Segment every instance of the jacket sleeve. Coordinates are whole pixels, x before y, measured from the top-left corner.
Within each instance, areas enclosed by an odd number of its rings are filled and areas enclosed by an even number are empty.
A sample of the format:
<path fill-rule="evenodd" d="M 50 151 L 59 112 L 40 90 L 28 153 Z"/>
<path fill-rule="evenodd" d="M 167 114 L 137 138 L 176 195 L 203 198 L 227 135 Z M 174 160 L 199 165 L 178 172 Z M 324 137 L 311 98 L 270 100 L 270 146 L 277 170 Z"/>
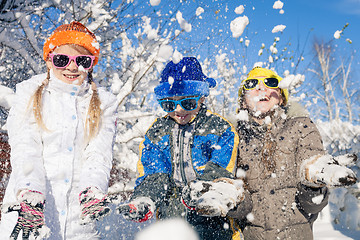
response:
<path fill-rule="evenodd" d="M 296 121 L 297 125 L 296 128 L 300 136 L 298 141 L 295 155 L 296 158 L 298 177 L 300 181 L 300 167 L 304 160 L 306 160 L 316 155 L 325 154 L 322 140 L 319 132 L 315 125 L 310 118 L 304 117 L 302 118 L 297 118 Z"/>
<path fill-rule="evenodd" d="M 105 91 L 99 92 L 101 103 L 102 115 L 99 132 L 93 139 L 91 139 L 84 152 L 84 161 L 79 184 L 79 188 L 82 189 L 92 186 L 96 187 L 105 193 L 107 192 L 110 175 L 110 171 L 112 166 L 113 155 L 112 154 L 116 125 L 116 113 L 117 105 L 115 96 Z"/>
<path fill-rule="evenodd" d="M 219 138 L 211 154 L 210 161 L 206 165 L 204 171 L 203 178 L 210 174 L 215 176 L 209 178 L 214 179 L 218 177 L 230 177 L 233 173 L 234 175 L 237 154 L 239 139 L 238 135 L 235 130 L 235 128 L 230 125 L 226 130 Z M 214 166 L 219 166 L 218 171 L 214 171 Z"/>
<path fill-rule="evenodd" d="M 156 204 L 162 201 L 166 198 L 167 194 L 171 187 L 170 186 L 172 185 L 168 174 L 164 173 L 155 173 L 145 177 L 141 183 L 134 189 L 134 192 L 132 196 L 131 195 L 131 200 L 140 197 L 148 197 Z"/>
<path fill-rule="evenodd" d="M 144 141 L 140 144 L 139 148 L 140 156 L 137 166 L 138 173 L 139 175 L 136 181 L 136 186 L 138 185 L 149 175 L 157 173 L 170 173 L 171 169 L 171 166 L 165 162 L 167 158 L 170 159 L 170 146 L 166 146 L 166 144 L 160 144 L 162 143 L 154 144 L 146 134 Z M 167 142 L 165 139 L 163 142 Z M 168 136 L 163 137 L 167 138 Z"/>
<path fill-rule="evenodd" d="M 171 185 L 169 174 L 171 170 L 171 166 L 166 165 L 165 159 L 170 158 L 169 154 L 170 154 L 169 145 L 160 143 L 155 144 L 150 140 L 146 133 L 145 138 L 143 142 L 141 143 L 139 148 L 140 156 L 137 166 L 138 173 L 139 175 L 136 181 L 136 185 L 132 199 L 142 196 L 151 198 L 155 202 L 161 200 L 166 194 Z M 162 141 L 163 142 L 167 143 L 167 136 L 163 136 Z M 152 125 L 148 131 L 152 129 Z"/>
<path fill-rule="evenodd" d="M 35 82 L 28 80 L 17 85 L 14 103 L 9 113 L 6 126 L 8 131 L 9 141 L 11 148 L 11 156 L 12 176 L 15 180 L 15 187 L 14 192 L 16 195 L 20 189 L 29 189 L 45 193 L 45 171 L 43 163 L 42 151 L 43 147 L 41 133 L 32 111 L 31 98 L 39 85 L 35 84 Z"/>
<path fill-rule="evenodd" d="M 316 155 L 325 153 L 321 136 L 318 130 L 315 125 L 310 118 L 305 117 L 298 119 L 300 124 L 299 127 L 301 134 L 298 142 L 297 147 L 296 153 L 299 178 L 300 183 L 300 167 L 302 162 L 307 159 L 311 157 Z M 315 188 L 307 187 L 299 183 L 298 186 L 298 193 L 296 199 L 299 209 L 304 212 L 307 217 L 318 213 L 327 205 L 328 201 L 328 189 L 325 187 Z"/>

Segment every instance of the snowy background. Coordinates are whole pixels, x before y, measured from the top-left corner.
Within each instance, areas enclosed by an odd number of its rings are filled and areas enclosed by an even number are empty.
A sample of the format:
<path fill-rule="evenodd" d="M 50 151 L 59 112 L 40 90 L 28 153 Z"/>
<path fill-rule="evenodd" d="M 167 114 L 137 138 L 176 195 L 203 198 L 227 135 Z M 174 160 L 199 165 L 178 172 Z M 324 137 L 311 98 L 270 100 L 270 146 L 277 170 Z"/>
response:
<path fill-rule="evenodd" d="M 9 0 L 0 2 L 0 123 L 2 131 L 6 131 L 6 116 L 11 106 L 15 84 L 46 70 L 42 57 L 42 47 L 45 40 L 58 25 L 75 20 L 80 21 L 96 33 L 101 46 L 101 59 L 95 69 L 95 78 L 99 84 L 107 88 L 116 95 L 119 103 L 119 111 L 117 123 L 118 131 L 114 148 L 114 165 L 111 182 L 110 193 L 122 195 L 121 201 L 125 201 L 134 185 L 138 155 L 138 146 L 146 130 L 155 118 L 164 114 L 154 100 L 153 89 L 166 62 L 170 60 L 177 61 L 183 56 L 196 56 L 202 64 L 204 72 L 217 80 L 218 86 L 212 91 L 206 102 L 210 109 L 230 119 L 234 119 L 237 105 L 237 90 L 246 73 L 255 65 L 272 68 L 285 78 L 282 85 L 290 90 L 292 100 L 299 101 L 309 110 L 311 118 L 315 121 L 323 137 L 325 148 L 332 154 L 355 153 L 359 156 L 360 145 L 359 106 L 360 98 L 358 80 L 359 61 L 356 50 L 360 48 L 360 38 L 358 34 L 359 14 L 353 10 L 360 9 L 360 2 L 347 0 L 291 1 L 260 0 L 254 1 L 212 0 L 206 1 L 166 0 L 117 0 L 113 1 L 97 0 Z M 315 239 L 360 239 L 360 196 L 359 183 L 351 187 L 332 190 L 329 204 L 322 212 L 314 227 Z M 138 230 L 150 224 L 134 224 L 113 214 L 99 224 L 103 238 L 133 239 Z M 359 163 L 353 169 L 359 176 Z M 172 229 L 165 225 L 158 228 Z M 182 229 L 187 232 L 186 223 Z M 178 221 L 175 225 L 182 226 Z"/>

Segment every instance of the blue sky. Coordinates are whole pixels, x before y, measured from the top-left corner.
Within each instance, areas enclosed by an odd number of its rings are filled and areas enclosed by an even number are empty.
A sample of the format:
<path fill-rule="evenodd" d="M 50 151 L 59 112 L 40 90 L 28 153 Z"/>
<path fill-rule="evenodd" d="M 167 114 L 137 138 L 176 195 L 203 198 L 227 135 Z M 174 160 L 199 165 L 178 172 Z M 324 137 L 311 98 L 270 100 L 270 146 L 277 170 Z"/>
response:
<path fill-rule="evenodd" d="M 272 43 L 275 36 L 280 37 L 282 43 L 289 41 L 292 42 L 292 46 L 299 44 L 301 50 L 305 45 L 305 57 L 311 52 L 311 45 L 314 37 L 326 42 L 333 40 L 333 43 L 348 51 L 359 49 L 360 45 L 360 34 L 359 30 L 360 22 L 360 1 L 342 0 L 296 0 L 282 1 L 284 4 L 283 8 L 284 13 L 280 15 L 279 10 L 272 8 L 274 1 L 267 0 L 245 1 L 233 0 L 231 1 L 216 1 L 222 2 L 222 6 L 227 5 L 229 9 L 227 13 L 223 13 L 227 18 L 220 27 L 225 31 L 229 31 L 229 24 L 231 20 L 239 16 L 246 15 L 249 19 L 250 23 L 241 37 L 248 37 L 251 41 L 248 51 L 253 54 L 258 53 L 258 43 L 264 43 L 267 47 Z M 347 22 L 349 25 L 340 39 L 334 39 L 334 34 L 336 30 L 340 30 Z M 282 23 L 286 28 L 283 33 L 271 33 L 273 27 Z M 233 9 L 239 5 L 245 5 L 245 11 L 240 15 L 234 14 Z M 353 43 L 349 44 L 346 40 L 347 38 L 351 39 Z"/>
<path fill-rule="evenodd" d="M 248 71 L 252 68 L 254 63 L 268 61 L 268 54 L 258 55 L 261 44 L 265 44 L 265 49 L 269 49 L 277 36 L 280 40 L 276 46 L 280 52 L 287 46 L 287 50 L 282 53 L 288 57 L 294 56 L 298 57 L 300 53 L 305 57 L 297 69 L 291 66 L 291 61 L 278 62 L 272 66 L 281 76 L 287 70 L 294 74 L 305 74 L 305 80 L 301 92 L 309 92 L 308 90 L 319 86 L 313 74 L 309 72 L 309 68 L 314 68 L 314 53 L 312 45 L 315 38 L 325 43 L 331 42 L 335 48 L 335 60 L 348 57 L 352 54 L 356 55 L 352 67 L 354 80 L 360 74 L 359 69 L 360 59 L 357 51 L 360 47 L 360 0 L 282 0 L 284 13 L 280 14 L 278 9 L 273 9 L 273 5 L 276 0 L 255 0 L 251 1 L 241 0 L 176 0 L 161 1 L 160 5 L 150 7 L 150 0 L 142 3 L 156 11 L 160 11 L 164 20 L 167 16 L 174 17 L 174 13 L 180 11 L 185 19 L 193 24 L 191 32 L 183 34 L 181 38 L 173 45 L 180 50 L 192 47 L 191 51 L 184 54 L 199 57 L 201 61 L 207 58 L 213 61 L 219 52 L 226 53 L 232 61 L 236 62 L 240 66 L 246 65 Z M 230 23 L 236 18 L 244 15 L 248 17 L 250 22 L 243 33 L 239 38 L 233 38 L 230 28 Z M 334 34 L 337 30 L 341 30 L 346 23 L 350 23 L 339 40 L 335 39 Z M 283 32 L 271 33 L 272 29 L 279 24 L 287 26 Z M 194 18 L 196 7 L 202 7 L 205 11 L 199 16 Z M 175 20 L 171 26 L 165 25 L 170 30 L 181 29 Z M 240 5 L 246 8 L 242 14 L 237 14 L 233 11 Z M 250 43 L 248 47 L 244 47 L 244 42 L 240 42 L 240 38 L 249 39 Z M 350 39 L 353 44 L 347 43 L 346 39 Z M 182 2 L 180 7 L 176 8 L 178 2 Z M 158 19 L 153 19 L 154 26 Z M 166 15 L 170 10 L 173 14 Z M 356 81 L 352 80 L 357 89 Z"/>
<path fill-rule="evenodd" d="M 320 86 L 320 81 L 308 70 L 315 67 L 313 44 L 315 38 L 325 43 L 331 42 L 334 46 L 335 66 L 339 66 L 339 61 L 354 55 L 355 57 L 352 63 L 352 83 L 351 90 L 358 89 L 356 81 L 360 73 L 360 59 L 357 51 L 360 47 L 360 0 L 282 0 L 284 13 L 280 14 L 279 9 L 273 9 L 274 0 L 162 0 L 158 6 L 151 6 L 150 0 L 134 0 L 134 14 L 149 16 L 153 27 L 161 26 L 174 35 L 175 30 L 181 30 L 180 26 L 175 17 L 178 11 L 182 13 L 183 18 L 192 25 L 191 31 L 182 33 L 171 45 L 185 56 L 193 56 L 198 57 L 201 63 L 206 57 L 213 64 L 218 53 L 226 53 L 231 64 L 237 64 L 237 70 L 235 78 L 239 76 L 245 65 L 247 73 L 257 62 L 268 63 L 269 49 L 276 37 L 280 39 L 276 46 L 280 60 L 264 67 L 274 68 L 281 77 L 287 69 L 291 74 L 305 74 L 305 81 L 299 92 L 308 94 L 307 100 L 313 100 L 312 92 Z M 230 23 L 235 19 L 242 16 L 247 16 L 250 22 L 243 33 L 239 38 L 234 38 L 230 29 Z M 340 39 L 335 39 L 334 34 L 337 30 L 341 30 L 346 23 L 349 24 Z M 286 27 L 283 32 L 272 33 L 272 29 L 278 25 L 285 25 Z M 243 13 L 237 15 L 233 10 L 242 4 L 245 9 Z M 293 66 L 298 62 L 290 58 L 298 59 L 301 53 L 305 61 L 301 61 L 297 68 Z M 204 8 L 204 12 L 199 16 L 194 16 L 198 7 Z M 262 44 L 266 45 L 262 56 L 257 55 Z M 240 38 L 251 41 L 247 48 L 244 42 L 240 42 Z M 341 97 L 342 93 L 336 90 L 335 94 Z M 358 99 L 353 98 L 353 103 L 357 105 Z M 347 43 L 346 39 L 350 39 L 353 44 Z M 141 28 L 142 21 L 136 27 Z M 286 57 L 285 61 L 281 61 L 284 55 Z M 355 96 L 359 98 L 359 94 Z"/>
<path fill-rule="evenodd" d="M 183 39 L 175 44 L 180 49 L 182 44 L 185 48 L 189 46 L 195 47 L 190 54 L 201 56 L 201 58 L 212 58 L 221 49 L 229 54 L 238 57 L 239 64 L 244 64 L 241 59 L 246 59 L 249 66 L 258 61 L 266 61 L 265 55 L 258 58 L 258 51 L 263 42 L 267 49 L 273 42 L 275 37 L 279 37 L 280 41 L 278 45 L 279 51 L 287 44 L 291 43 L 290 51 L 304 52 L 305 61 L 309 62 L 313 58 L 312 51 L 312 43 L 315 38 L 325 42 L 332 41 L 339 51 L 341 55 L 348 54 L 360 48 L 360 0 L 282 0 L 284 13 L 280 14 L 278 9 L 273 9 L 273 5 L 276 0 L 255 0 L 251 1 L 241 0 L 187 0 L 169 1 L 162 0 L 160 5 L 151 7 L 155 11 L 160 11 L 163 15 L 169 11 L 175 12 L 181 11 L 185 20 L 191 22 L 196 8 L 200 6 L 206 11 L 201 14 L 202 19 L 193 19 L 191 32 L 185 35 Z M 241 37 L 234 39 L 230 30 L 230 22 L 236 18 L 244 15 L 248 17 L 250 22 Z M 340 39 L 334 39 L 334 31 L 341 30 L 347 22 L 349 25 Z M 281 33 L 271 33 L 274 26 L 283 24 L 287 28 Z M 250 46 L 244 50 L 243 43 L 239 43 L 239 38 L 250 39 Z M 241 5 L 245 6 L 245 11 L 240 15 L 235 13 L 234 9 Z M 144 5 L 150 6 L 150 0 L 143 1 Z M 176 5 L 182 1 L 181 7 L 177 10 Z M 350 39 L 354 43 L 350 44 L 345 39 Z M 208 40 L 204 41 L 205 36 L 211 36 Z M 180 29 L 179 25 L 173 24 L 176 28 Z M 297 69 L 301 74 L 305 71 Z M 283 66 L 284 70 L 289 66 Z M 358 65 L 359 57 L 356 61 Z"/>
<path fill-rule="evenodd" d="M 184 19 L 192 23 L 192 29 L 190 33 L 186 33 L 182 39 L 175 44 L 180 50 L 182 44 L 186 49 L 190 46 L 194 48 L 190 54 L 198 55 L 202 58 L 210 58 L 217 53 L 220 48 L 227 52 L 233 51 L 235 56 L 241 56 L 251 62 L 264 61 L 264 57 L 259 58 L 257 54 L 262 43 L 268 48 L 273 42 L 275 37 L 279 37 L 280 41 L 278 45 L 279 49 L 287 44 L 291 43 L 290 51 L 304 51 L 305 60 L 311 60 L 312 41 L 316 38 L 326 42 L 332 41 L 342 53 L 351 52 L 360 48 L 360 0 L 282 0 L 284 13 L 280 14 L 278 9 L 273 9 L 273 4 L 277 0 L 162 0 L 158 6 L 150 6 L 150 0 L 141 1 L 137 0 L 134 5 L 140 4 L 146 16 L 150 10 L 162 12 L 162 19 L 169 17 L 175 17 L 175 12 L 180 11 L 183 15 Z M 240 38 L 251 40 L 248 48 L 244 51 L 243 44 L 239 44 L 239 39 L 233 38 L 230 29 L 230 22 L 236 18 L 245 15 L 249 18 L 250 23 Z M 347 22 L 349 25 L 340 39 L 334 39 L 335 31 L 340 30 Z M 274 26 L 283 24 L 287 28 L 281 33 L 270 33 Z M 196 8 L 200 6 L 205 11 L 201 15 L 202 19 L 194 18 Z M 241 5 L 245 6 L 245 11 L 239 15 L 235 13 L 234 9 Z M 173 22 L 173 26 L 168 30 L 180 29 L 179 25 Z M 152 19 L 152 23 L 156 27 L 158 19 Z M 350 44 L 345 39 L 350 39 L 354 43 Z M 211 37 L 204 41 L 207 36 Z M 178 8 L 180 1 L 182 5 Z"/>

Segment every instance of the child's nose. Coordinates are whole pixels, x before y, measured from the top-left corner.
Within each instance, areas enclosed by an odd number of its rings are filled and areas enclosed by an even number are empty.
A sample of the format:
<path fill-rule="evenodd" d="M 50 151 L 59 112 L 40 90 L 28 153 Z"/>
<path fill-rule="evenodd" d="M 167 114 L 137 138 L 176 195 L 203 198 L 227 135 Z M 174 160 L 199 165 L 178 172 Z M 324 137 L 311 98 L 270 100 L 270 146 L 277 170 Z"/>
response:
<path fill-rule="evenodd" d="M 70 60 L 70 64 L 66 67 L 70 70 L 76 70 L 78 68 L 74 60 Z"/>
<path fill-rule="evenodd" d="M 266 88 L 266 87 L 262 81 L 259 81 L 257 88 L 259 90 L 265 90 Z"/>
<path fill-rule="evenodd" d="M 184 111 L 184 110 L 181 106 L 180 104 L 177 104 L 175 111 Z"/>

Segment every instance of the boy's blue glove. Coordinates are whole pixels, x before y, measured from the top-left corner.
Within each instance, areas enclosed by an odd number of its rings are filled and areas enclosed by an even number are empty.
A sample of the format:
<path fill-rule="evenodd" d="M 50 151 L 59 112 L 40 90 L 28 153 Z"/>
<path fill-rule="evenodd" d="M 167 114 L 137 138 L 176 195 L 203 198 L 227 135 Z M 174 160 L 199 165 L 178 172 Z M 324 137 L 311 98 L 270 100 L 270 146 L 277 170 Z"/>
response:
<path fill-rule="evenodd" d="M 123 215 L 125 219 L 131 220 L 137 222 L 144 222 L 151 218 L 152 218 L 154 210 L 154 204 L 152 200 L 150 198 L 146 197 L 140 197 L 142 198 L 137 198 L 130 202 L 131 203 L 123 204 L 121 205 L 116 208 L 118 212 L 118 214 L 122 214 Z"/>

